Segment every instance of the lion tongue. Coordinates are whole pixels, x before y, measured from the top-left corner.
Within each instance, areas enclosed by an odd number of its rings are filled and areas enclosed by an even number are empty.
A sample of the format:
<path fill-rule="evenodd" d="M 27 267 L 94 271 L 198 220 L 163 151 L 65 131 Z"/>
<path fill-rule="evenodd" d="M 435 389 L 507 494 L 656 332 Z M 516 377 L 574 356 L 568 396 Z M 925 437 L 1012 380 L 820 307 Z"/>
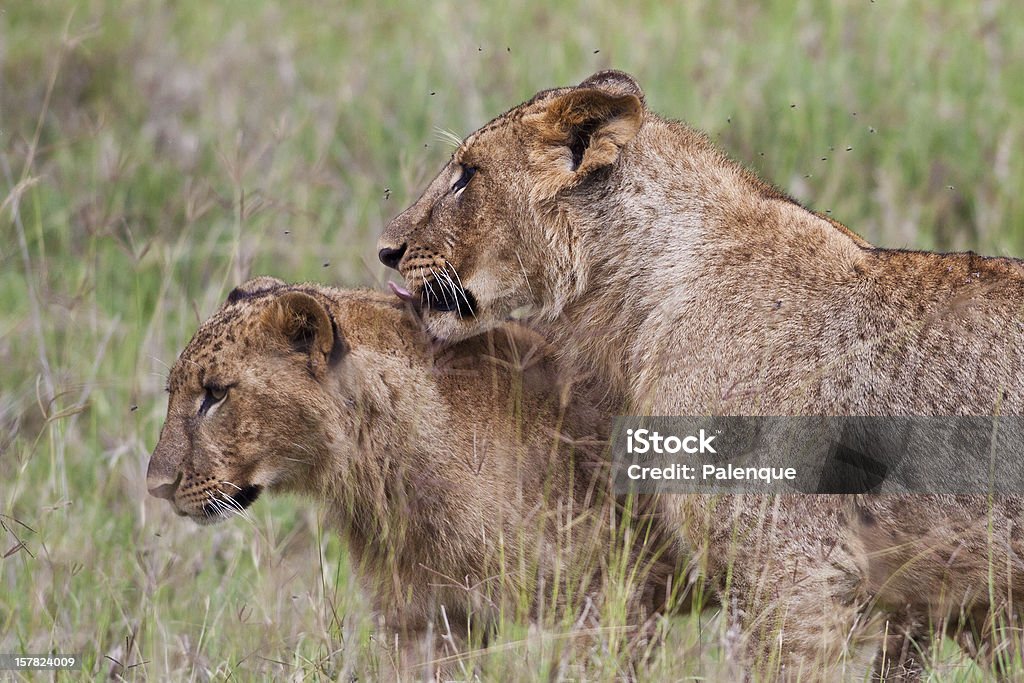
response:
<path fill-rule="evenodd" d="M 416 297 L 410 293 L 407 289 L 390 281 L 387 284 L 394 294 L 404 301 L 409 302 L 417 302 Z"/>

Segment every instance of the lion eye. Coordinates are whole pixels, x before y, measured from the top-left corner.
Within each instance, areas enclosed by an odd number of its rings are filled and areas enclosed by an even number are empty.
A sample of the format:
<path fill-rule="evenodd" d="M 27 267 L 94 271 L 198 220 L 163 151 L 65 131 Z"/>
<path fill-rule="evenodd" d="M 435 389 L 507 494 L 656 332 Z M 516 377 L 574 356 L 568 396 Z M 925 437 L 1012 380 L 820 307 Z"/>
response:
<path fill-rule="evenodd" d="M 452 192 L 457 193 L 466 187 L 469 182 L 477 171 L 478 170 L 474 167 L 462 165 L 462 173 L 452 187 Z"/>
<path fill-rule="evenodd" d="M 199 415 L 204 415 L 214 406 L 223 401 L 227 394 L 227 389 L 220 386 L 209 386 L 204 387 L 205 393 L 199 411 Z"/>

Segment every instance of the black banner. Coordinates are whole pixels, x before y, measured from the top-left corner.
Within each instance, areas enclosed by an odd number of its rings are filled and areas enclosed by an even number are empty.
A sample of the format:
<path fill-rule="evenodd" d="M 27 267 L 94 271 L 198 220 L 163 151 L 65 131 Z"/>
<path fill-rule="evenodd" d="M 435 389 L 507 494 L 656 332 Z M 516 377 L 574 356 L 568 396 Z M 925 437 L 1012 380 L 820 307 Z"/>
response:
<path fill-rule="evenodd" d="M 612 445 L 616 492 L 651 493 L 821 493 L 1024 494 L 1024 417 L 616 417 Z"/>

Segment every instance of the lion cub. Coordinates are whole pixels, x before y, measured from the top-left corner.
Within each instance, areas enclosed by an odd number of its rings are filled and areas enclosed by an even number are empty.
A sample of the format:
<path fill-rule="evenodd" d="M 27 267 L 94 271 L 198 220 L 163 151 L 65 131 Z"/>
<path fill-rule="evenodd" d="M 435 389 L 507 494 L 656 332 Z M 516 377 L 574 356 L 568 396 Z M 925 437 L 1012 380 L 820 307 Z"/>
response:
<path fill-rule="evenodd" d="M 607 421 L 584 390 L 561 385 L 548 349 L 537 335 L 511 325 L 436 352 L 392 297 L 365 291 L 345 291 L 314 285 L 290 285 L 264 276 L 235 289 L 219 311 L 203 323 L 170 372 L 168 416 L 148 469 L 148 490 L 200 524 L 216 522 L 253 503 L 263 490 L 297 492 L 314 496 L 343 535 L 386 624 L 399 636 L 398 670 L 429 677 L 434 662 L 455 660 L 473 632 L 483 639 L 504 615 L 535 620 L 539 612 L 571 614 L 599 601 L 603 569 L 614 563 L 608 550 L 633 539 L 606 493 L 599 460 Z M 628 600 L 633 625 L 655 615 L 664 597 L 661 587 L 676 562 L 652 541 L 650 549 L 635 545 L 626 561 L 638 577 Z"/>

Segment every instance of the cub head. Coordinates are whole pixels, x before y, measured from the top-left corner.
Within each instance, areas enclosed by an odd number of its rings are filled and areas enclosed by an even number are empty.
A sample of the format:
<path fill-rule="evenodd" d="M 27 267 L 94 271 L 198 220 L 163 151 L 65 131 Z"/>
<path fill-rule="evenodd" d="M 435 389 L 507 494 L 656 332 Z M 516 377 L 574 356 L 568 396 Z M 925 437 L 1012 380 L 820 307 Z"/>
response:
<path fill-rule="evenodd" d="M 645 112 L 642 90 L 633 78 L 619 71 L 603 71 L 574 87 L 545 90 L 469 135 L 417 201 L 388 224 L 379 242 L 379 260 L 404 276 L 405 286 L 391 285 L 397 295 L 418 307 L 432 336 L 457 340 L 498 324 L 520 308 L 553 315 L 568 298 L 580 294 L 584 285 L 578 239 L 565 219 L 563 199 L 572 198 L 582 202 L 607 192 L 620 160 L 641 127 Z"/>
<path fill-rule="evenodd" d="M 148 467 L 147 485 L 151 494 L 169 501 L 176 512 L 200 523 L 210 523 L 243 511 L 266 489 L 298 490 L 324 456 L 329 441 L 328 424 L 337 424 L 338 401 L 329 399 L 328 368 L 343 361 L 349 348 L 325 301 L 315 290 L 286 285 L 276 278 L 257 278 L 232 291 L 223 307 L 200 327 L 169 373 L 167 387 L 169 398 L 167 417 Z"/>

